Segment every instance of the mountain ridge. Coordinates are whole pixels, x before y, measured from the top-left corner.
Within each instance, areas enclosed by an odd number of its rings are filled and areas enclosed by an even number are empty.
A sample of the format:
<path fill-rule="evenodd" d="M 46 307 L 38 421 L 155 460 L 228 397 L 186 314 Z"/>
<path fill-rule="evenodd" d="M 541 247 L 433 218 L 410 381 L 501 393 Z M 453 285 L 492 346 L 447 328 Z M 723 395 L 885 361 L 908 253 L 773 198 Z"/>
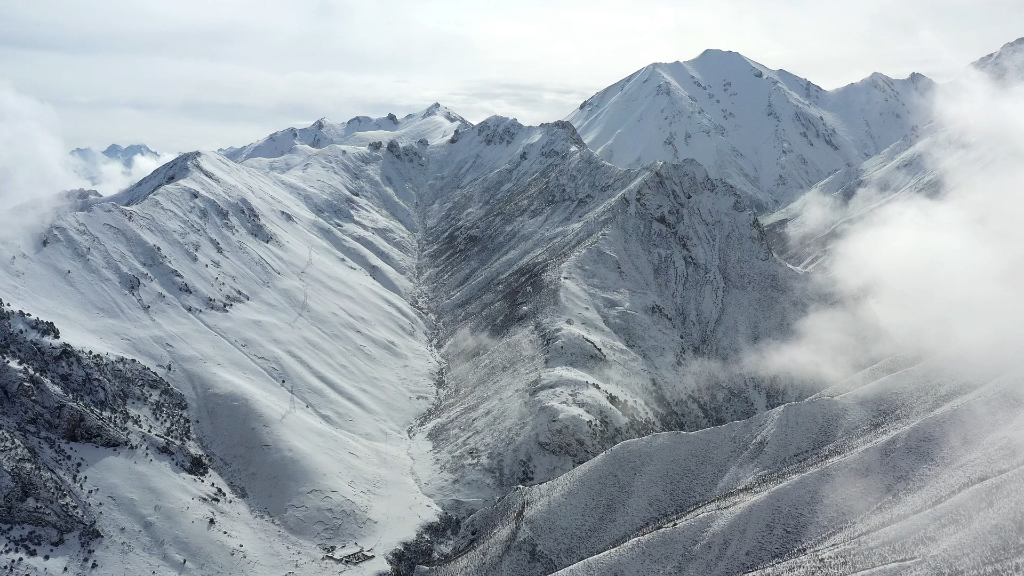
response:
<path fill-rule="evenodd" d="M 750 351 L 792 337 L 811 308 L 832 306 L 837 298 L 808 271 L 827 258 L 830 236 L 794 240 L 804 198 L 770 211 L 807 189 L 846 203 L 870 181 L 889 183 L 893 194 L 925 193 L 942 182 L 921 171 L 922 143 L 934 136 L 923 104 L 934 84 L 919 74 L 897 81 L 879 74 L 831 91 L 782 70 L 771 70 L 735 52 L 708 50 L 693 60 L 645 67 L 587 100 L 569 119 L 532 126 L 494 115 L 474 125 L 437 102 L 418 112 L 283 129 L 239 148 L 182 154 L 114 195 L 72 190 L 37 235 L 0 239 L 0 293 L 55 322 L 69 351 L 103 366 L 131 365 L 128 378 L 105 388 L 112 397 L 133 378 L 174 396 L 175 416 L 194 434 L 167 448 L 178 460 L 140 458 L 138 450 L 96 444 L 47 415 L 48 390 L 77 391 L 81 384 L 55 362 L 0 362 L 0 384 L 19 393 L 18 410 L 0 419 L 13 459 L 0 459 L 0 484 L 38 495 L 38 501 L 0 508 L 4 560 L 63 537 L 48 559 L 30 556 L 18 569 L 126 572 L 282 573 L 441 574 L 775 573 L 934 572 L 943 561 L 970 575 L 1019 567 L 1024 554 L 1013 534 L 970 548 L 987 527 L 969 515 L 978 508 L 999 525 L 1018 526 L 1022 406 L 1015 373 L 972 380 L 947 371 L 943 359 L 891 356 L 840 383 L 778 375 L 751 365 Z M 0 342 L 22 354 L 62 355 L 47 324 L 0 313 Z M 151 417 L 146 397 L 96 417 L 119 435 L 125 419 Z M 47 449 L 33 455 L 21 449 L 35 426 L 49 426 Z M 54 471 L 38 486 L 24 470 Z M 81 473 L 61 457 L 80 453 Z M 94 505 L 77 517 L 68 502 Z M 993 416 L 971 428 L 975 413 Z"/>
<path fill-rule="evenodd" d="M 708 50 L 691 61 L 651 64 L 591 97 L 567 118 L 602 158 L 629 168 L 657 159 L 671 161 L 693 156 L 715 175 L 730 181 L 744 192 L 748 202 L 760 211 L 788 203 L 798 193 L 839 169 L 865 161 L 928 119 L 922 104 L 934 83 L 919 74 L 896 81 L 877 73 L 861 81 L 830 91 L 782 70 L 772 70 L 735 52 Z"/>
<path fill-rule="evenodd" d="M 528 476 L 539 482 L 569 469 L 620 439 L 679 425 L 682 412 L 691 426 L 753 413 L 788 398 L 768 382 L 755 384 L 739 377 L 706 387 L 669 384 L 680 367 L 654 358 L 666 348 L 643 335 L 650 325 L 629 316 L 660 308 L 659 332 L 681 330 L 694 336 L 669 346 L 681 358 L 719 352 L 719 345 L 748 330 L 722 302 L 762 302 L 765 320 L 787 316 L 787 306 L 766 292 L 797 278 L 772 256 L 754 217 L 724 183 L 712 182 L 697 164 L 622 170 L 597 159 L 568 122 L 527 127 L 510 118 L 492 117 L 474 126 L 452 122 L 437 106 L 433 114 L 415 113 L 384 141 L 374 139 L 383 131 L 359 132 L 360 142 L 314 146 L 285 139 L 270 153 L 233 161 L 220 153 L 185 153 L 115 196 L 84 195 L 48 227 L 38 244 L 0 243 L 9 265 L 0 276 L 0 286 L 11 299 L 51 311 L 70 341 L 166 367 L 160 374 L 185 395 L 210 462 L 210 480 L 226 487 L 253 512 L 209 503 L 211 514 L 230 516 L 252 541 L 264 541 L 282 529 L 299 548 L 372 542 L 393 549 L 442 504 L 453 513 L 468 514 Z M 173 550 L 224 568 L 231 559 L 213 542 L 177 541 Z M 99 324 L 54 302 L 67 290 L 81 291 L 103 319 Z M 152 476 L 154 499 L 169 503 L 191 498 L 172 476 Z M 156 535 L 133 542 L 147 560 L 165 555 Z M 474 418 L 472 434 L 452 434 L 473 411 L 492 412 L 491 427 Z M 627 265 L 660 279 L 647 286 L 615 270 Z M 134 569 L 141 566 L 106 551 L 99 564 Z M 506 363 L 517 362 L 532 375 L 526 381 L 514 381 Z M 689 239 L 678 223 L 691 218 L 703 228 Z M 561 420 L 512 417 L 538 409 Z M 636 369 L 637 390 L 615 381 Z M 190 524 L 186 514 L 167 524 L 170 530 Z M 735 275 L 749 257 L 757 271 Z M 490 340 L 497 345 L 482 356 L 477 343 Z M 264 563 L 281 566 L 280 561 L 250 550 Z M 123 514 L 139 514 L 136 505 L 122 504 Z M 506 385 L 502 404 L 490 392 Z M 603 284 L 587 279 L 590 270 L 604 277 Z M 642 244 L 655 241 L 660 248 L 651 254 Z M 564 447 L 578 436 L 584 447 Z M 748 284 L 764 275 L 765 288 Z M 613 251 L 631 255 L 616 263 Z M 320 570 L 309 559 L 303 570 Z"/>

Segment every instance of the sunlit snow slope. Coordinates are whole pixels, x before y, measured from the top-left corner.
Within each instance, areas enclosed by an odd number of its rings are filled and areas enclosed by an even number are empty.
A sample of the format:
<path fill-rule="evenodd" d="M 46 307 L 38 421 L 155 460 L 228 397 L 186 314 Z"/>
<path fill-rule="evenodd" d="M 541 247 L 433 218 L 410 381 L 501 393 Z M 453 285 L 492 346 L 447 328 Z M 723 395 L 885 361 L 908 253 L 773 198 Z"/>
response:
<path fill-rule="evenodd" d="M 589 98 L 566 119 L 576 126 L 581 136 L 601 157 L 617 165 L 631 167 L 657 160 L 676 161 L 692 157 L 706 167 L 712 176 L 721 177 L 739 188 L 759 211 L 781 207 L 803 191 L 838 170 L 860 164 L 928 121 L 927 97 L 934 83 L 918 73 L 904 79 L 893 79 L 877 73 L 857 83 L 829 91 L 783 70 L 772 70 L 731 51 L 707 50 L 695 59 L 684 62 L 651 64 Z"/>
<path fill-rule="evenodd" d="M 404 199 L 389 184 L 385 151 L 362 147 L 336 151 L 332 165 L 279 175 L 237 164 L 217 154 L 184 154 L 115 198 L 96 198 L 57 218 L 42 234 L 4 243 L 0 290 L 21 308 L 43 312 L 61 327 L 66 342 L 139 359 L 184 392 L 219 486 L 230 487 L 232 504 L 193 500 L 203 486 L 159 467 L 136 466 L 132 455 L 109 454 L 88 471 L 89 478 L 120 496 L 100 520 L 106 543 L 95 554 L 105 570 L 148 574 L 150 567 L 205 563 L 202 573 L 237 573 L 244 565 L 278 572 L 323 570 L 316 544 L 387 549 L 436 512 L 433 504 L 416 487 L 417 474 L 430 475 L 430 459 L 417 464 L 406 430 L 433 400 L 436 363 L 428 347 L 429 322 L 410 304 L 417 242 L 401 222 Z M 216 530 L 206 524 L 214 513 L 219 518 Z"/>

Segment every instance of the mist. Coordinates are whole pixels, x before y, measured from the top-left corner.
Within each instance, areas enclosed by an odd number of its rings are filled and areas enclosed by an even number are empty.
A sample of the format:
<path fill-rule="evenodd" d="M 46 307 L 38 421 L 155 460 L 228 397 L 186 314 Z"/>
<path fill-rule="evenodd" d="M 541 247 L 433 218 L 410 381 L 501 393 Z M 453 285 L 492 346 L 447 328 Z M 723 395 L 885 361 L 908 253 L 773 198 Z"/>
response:
<path fill-rule="evenodd" d="M 117 160 L 109 158 L 97 153 L 92 161 L 71 157 L 70 162 L 77 179 L 77 187 L 93 189 L 105 196 L 117 193 L 137 182 L 161 165 L 173 159 L 176 155 L 170 154 L 160 154 L 156 157 L 139 154 L 134 156 L 129 167 Z"/>
<path fill-rule="evenodd" d="M 49 106 L 21 94 L 8 87 L 0 86 L 0 209 L 5 210 L 22 203 L 49 196 L 61 190 L 74 187 L 77 179 L 70 168 L 64 143 L 61 137 L 56 116 Z"/>
<path fill-rule="evenodd" d="M 798 323 L 791 341 L 768 344 L 751 353 L 752 361 L 763 371 L 833 382 L 891 354 L 907 353 L 940 359 L 959 369 L 1007 370 L 1021 365 L 1019 353 L 1024 342 L 1024 304 L 1019 293 L 1024 283 L 1024 133 L 1024 84 L 995 81 L 972 68 L 956 81 L 935 92 L 934 122 L 920 145 L 929 179 L 940 184 L 938 191 L 891 194 L 880 203 L 881 194 L 869 186 L 858 191 L 842 215 L 827 213 L 839 209 L 818 197 L 804 204 L 803 225 L 789 240 L 797 243 L 807 237 L 807 230 L 860 212 L 845 222 L 814 276 L 835 294 L 839 304 L 814 309 Z"/>
<path fill-rule="evenodd" d="M 97 154 L 98 158 L 92 165 L 70 155 L 62 137 L 57 116 L 49 105 L 22 94 L 9 87 L 0 86 L 0 229 L 4 236 L 15 236 L 34 229 L 51 218 L 60 203 L 60 192 L 77 189 L 95 190 L 105 196 L 125 189 L 153 171 L 158 166 L 172 159 L 173 155 L 162 154 L 157 157 L 135 156 L 131 166 L 127 167 L 120 162 Z"/>

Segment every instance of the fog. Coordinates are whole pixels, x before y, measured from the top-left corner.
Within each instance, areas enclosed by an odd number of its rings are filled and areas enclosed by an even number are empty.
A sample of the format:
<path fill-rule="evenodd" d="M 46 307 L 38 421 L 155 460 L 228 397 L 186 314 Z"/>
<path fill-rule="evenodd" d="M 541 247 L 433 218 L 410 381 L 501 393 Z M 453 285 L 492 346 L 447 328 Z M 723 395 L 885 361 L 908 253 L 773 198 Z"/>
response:
<path fill-rule="evenodd" d="M 172 159 L 174 155 L 162 154 L 156 157 L 138 155 L 134 157 L 131 168 L 97 153 L 92 161 L 86 162 L 70 155 L 63 139 L 57 117 L 50 106 L 5 86 L 0 86 L 0 234 L 7 236 L 28 230 L 49 218 L 59 199 L 58 195 L 63 191 L 81 188 L 95 190 L 104 195 L 110 195 L 127 187 L 153 171 L 158 166 Z"/>
<path fill-rule="evenodd" d="M 53 110 L 48 106 L 21 94 L 8 87 L 0 86 L 0 209 L 5 210 L 21 203 L 50 195 L 60 190 L 72 187 L 77 179 L 71 169 Z"/>
<path fill-rule="evenodd" d="M 891 191 L 887 201 L 879 203 L 880 193 L 869 186 L 859 191 L 846 209 L 873 207 L 845 223 L 823 263 L 812 273 L 836 295 L 838 304 L 815 309 L 799 322 L 794 339 L 761 347 L 751 354 L 754 362 L 770 372 L 834 381 L 889 354 L 907 353 L 936 358 L 963 369 L 1006 369 L 1019 366 L 1024 334 L 1024 304 L 1020 293 L 1024 280 L 1024 84 L 995 82 L 980 72 L 970 69 L 959 79 L 935 92 L 935 123 L 919 146 L 929 178 L 941 184 L 938 191 L 895 194 Z M 830 223 L 850 214 L 822 214 L 840 208 L 817 201 L 805 203 L 804 222 Z"/>

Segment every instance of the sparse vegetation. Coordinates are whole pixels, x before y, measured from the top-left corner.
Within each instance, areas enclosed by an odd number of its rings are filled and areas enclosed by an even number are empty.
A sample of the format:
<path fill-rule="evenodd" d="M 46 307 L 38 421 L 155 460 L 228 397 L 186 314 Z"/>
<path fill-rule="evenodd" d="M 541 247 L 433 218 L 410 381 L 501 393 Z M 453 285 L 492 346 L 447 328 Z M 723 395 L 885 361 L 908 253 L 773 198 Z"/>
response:
<path fill-rule="evenodd" d="M 386 559 L 390 567 L 390 573 L 394 576 L 411 576 L 418 565 L 431 565 L 443 560 L 450 551 L 454 539 L 458 534 L 461 527 L 461 521 L 453 515 L 443 512 L 437 520 L 425 524 L 418 530 L 414 539 L 401 543 L 399 547 L 386 554 Z"/>

